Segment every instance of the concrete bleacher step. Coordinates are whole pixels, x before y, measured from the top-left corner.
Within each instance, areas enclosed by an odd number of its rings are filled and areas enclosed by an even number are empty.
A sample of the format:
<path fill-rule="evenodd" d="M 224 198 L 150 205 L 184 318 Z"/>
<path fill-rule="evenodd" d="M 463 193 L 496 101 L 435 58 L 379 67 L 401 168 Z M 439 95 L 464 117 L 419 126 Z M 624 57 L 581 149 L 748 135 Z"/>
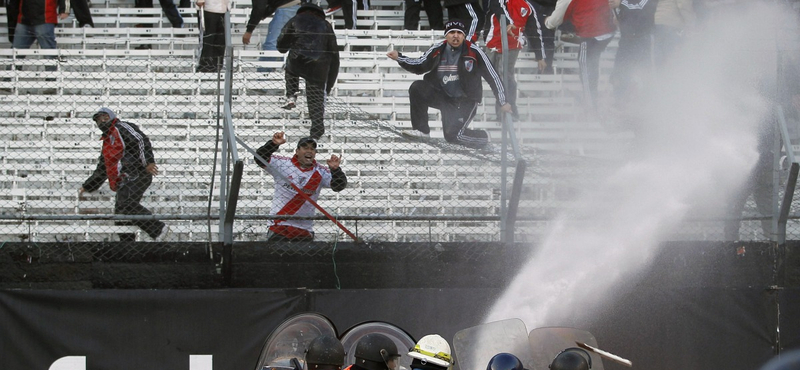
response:
<path fill-rule="evenodd" d="M 217 85 L 216 74 L 195 74 L 198 42 L 194 9 L 180 9 L 185 16 L 186 28 L 172 29 L 159 8 L 135 9 L 122 0 L 92 0 L 96 29 L 77 28 L 74 22 L 57 27 L 59 51 L 0 49 L 0 55 L 14 70 L 0 71 L 0 89 L 9 89 L 7 94 L 0 93 L 0 173 L 0 200 L 13 212 L 44 210 L 48 203 L 55 214 L 79 214 L 88 210 L 100 215 L 112 212 L 114 195 L 106 186 L 83 201 L 77 201 L 77 190 L 96 164 L 100 144 L 90 116 L 100 105 L 116 108 L 122 117 L 140 125 L 153 141 L 162 172 L 145 195 L 143 203 L 158 213 L 204 214 L 212 175 L 220 176 L 219 162 L 214 162 L 217 119 L 213 92 Z M 320 201 L 340 214 L 406 215 L 411 214 L 447 215 L 451 214 L 496 215 L 499 208 L 500 170 L 479 157 L 405 139 L 398 132 L 409 129 L 407 88 L 418 76 L 406 72 L 384 54 L 391 49 L 418 56 L 441 37 L 441 31 L 402 31 L 402 3 L 374 0 L 374 11 L 359 12 L 359 30 L 342 30 L 340 14 L 328 19 L 335 25 L 342 61 L 339 79 L 329 99 L 326 123 L 328 131 L 318 147 L 320 155 L 341 154 L 352 186 L 340 193 L 324 192 Z M 521 53 L 517 67 L 523 122 L 516 123 L 517 136 L 525 145 L 573 153 L 589 153 L 615 140 L 594 125 L 572 125 L 561 121 L 573 115 L 578 104 L 573 94 L 580 89 L 573 48 L 560 48 L 556 56 L 558 74 L 548 76 L 531 73 L 537 66 L 531 53 Z M 304 98 L 293 112 L 275 111 L 283 86 L 282 72 L 263 73 L 262 68 L 281 68 L 283 54 L 258 50 L 269 18 L 257 29 L 251 46 L 241 45 L 241 34 L 249 12 L 250 1 L 234 1 L 232 40 L 234 44 L 234 118 L 237 134 L 253 147 L 260 146 L 275 130 L 284 130 L 293 138 L 307 134 L 309 124 Z M 432 230 L 449 238 L 485 237 L 470 227 L 455 227 L 456 223 L 359 222 L 359 231 L 377 238 L 411 239 L 427 235 Z M 264 214 L 272 198 L 272 177 L 252 163 L 252 155 L 238 148 L 247 165 L 239 204 L 242 214 Z M 49 229 L 41 223 L 29 234 L 35 239 L 55 237 L 98 240 L 93 237 L 114 239 L 115 226 L 96 222 L 74 222 L 81 230 Z M 501 127 L 494 117 L 494 100 L 488 87 L 484 85 L 484 101 L 471 127 L 487 129 L 497 138 Z M 175 222 L 179 239 L 205 238 L 205 222 Z M 524 206 L 541 210 L 552 192 L 546 179 L 533 180 L 543 199 Z M 432 137 L 442 141 L 438 112 L 432 111 Z M 318 238 L 334 238 L 338 232 L 322 226 Z M 267 231 L 249 226 L 248 237 L 259 238 Z M 135 46 L 152 44 L 153 50 L 135 50 Z M 58 67 L 55 72 L 45 71 L 45 65 Z M 609 66 L 607 52 L 603 60 L 604 69 Z M 211 206 L 220 204 L 215 193 Z M 134 27 L 141 22 L 152 27 Z"/>

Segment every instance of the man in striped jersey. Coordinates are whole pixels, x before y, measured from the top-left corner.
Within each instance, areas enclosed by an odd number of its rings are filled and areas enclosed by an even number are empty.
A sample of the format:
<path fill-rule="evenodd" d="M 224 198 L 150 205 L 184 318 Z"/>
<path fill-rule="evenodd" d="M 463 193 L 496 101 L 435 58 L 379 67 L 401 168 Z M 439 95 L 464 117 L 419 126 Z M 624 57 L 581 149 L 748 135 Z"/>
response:
<path fill-rule="evenodd" d="M 103 143 L 101 152 L 96 169 L 83 184 L 79 191 L 79 199 L 82 199 L 83 193 L 95 191 L 108 179 L 110 189 L 116 192 L 115 206 L 114 210 L 115 214 L 141 215 L 152 215 L 150 211 L 140 204 L 143 195 L 152 182 L 152 177 L 159 173 L 158 168 L 155 163 L 151 144 L 149 139 L 136 124 L 120 120 L 112 110 L 104 107 L 92 116 L 98 128 L 103 132 L 101 139 Z M 117 221 L 118 225 L 132 224 L 139 227 L 155 240 L 163 240 L 169 233 L 168 228 L 163 222 L 156 220 Z M 135 234 L 129 233 L 119 234 L 120 241 L 135 241 Z"/>
<path fill-rule="evenodd" d="M 475 115 L 483 94 L 481 76 L 488 82 L 503 112 L 512 112 L 512 107 L 507 101 L 500 77 L 492 65 L 487 55 L 476 45 L 466 39 L 465 24 L 458 20 L 448 22 L 445 26 L 445 40 L 436 43 L 419 58 L 411 58 L 392 50 L 386 54 L 389 58 L 397 61 L 401 67 L 415 74 L 425 74 L 424 79 L 413 82 L 409 89 L 411 121 L 414 130 L 405 134 L 416 137 L 429 137 L 428 107 L 441 110 L 444 139 L 449 142 L 475 148 L 485 147 L 490 141 L 487 131 L 470 129 L 468 127 Z"/>
<path fill-rule="evenodd" d="M 315 161 L 317 144 L 313 137 L 305 137 L 300 139 L 297 144 L 294 156 L 290 157 L 273 155 L 282 144 L 286 143 L 284 132 L 275 132 L 273 137 L 257 150 L 255 160 L 258 165 L 267 169 L 273 175 L 275 182 L 271 211 L 270 215 L 286 215 L 313 216 L 315 207 L 303 196 L 298 193 L 298 188 L 311 199 L 316 202 L 323 187 L 339 192 L 345 189 L 347 185 L 347 179 L 344 172 L 340 167 L 340 157 L 333 155 L 326 161 L 328 168 L 319 164 Z M 269 222 L 268 242 L 301 242 L 314 240 L 313 220 L 307 219 L 276 219 Z"/>

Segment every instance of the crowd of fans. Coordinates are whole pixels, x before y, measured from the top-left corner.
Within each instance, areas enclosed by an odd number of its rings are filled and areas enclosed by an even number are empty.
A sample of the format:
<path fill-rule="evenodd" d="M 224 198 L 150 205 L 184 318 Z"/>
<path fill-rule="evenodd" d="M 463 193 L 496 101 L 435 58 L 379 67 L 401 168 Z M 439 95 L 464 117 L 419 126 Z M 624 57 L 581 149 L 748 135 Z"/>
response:
<path fill-rule="evenodd" d="M 441 110 L 444 137 L 447 142 L 478 149 L 490 146 L 489 132 L 469 128 L 483 95 L 482 83 L 486 80 L 495 95 L 497 120 L 518 116 L 516 84 L 514 74 L 516 60 L 521 50 L 532 50 L 537 60 L 538 74 L 553 74 L 556 33 L 560 31 L 562 41 L 578 44 L 579 73 L 583 89 L 580 99 L 585 117 L 599 120 L 604 113 L 618 116 L 634 103 L 656 70 L 671 59 L 685 38 L 690 37 L 697 25 L 696 2 L 707 12 L 716 1 L 682 0 L 483 0 L 443 0 L 449 19 L 445 22 L 440 0 L 406 0 L 405 28 L 419 28 L 419 12 L 425 8 L 431 28 L 443 28 L 443 39 L 416 58 L 391 50 L 386 55 L 407 71 L 426 76 L 410 85 L 409 94 L 412 130 L 405 133 L 417 139 L 429 139 L 428 108 Z M 355 13 L 360 9 L 369 9 L 369 2 L 348 0 L 328 3 L 332 7 L 325 11 L 315 4 L 301 0 L 253 0 L 253 7 L 241 42 L 249 44 L 254 30 L 262 20 L 272 16 L 262 48 L 287 54 L 285 66 L 286 93 L 280 108 L 295 108 L 301 78 L 306 81 L 306 93 L 311 124 L 308 140 L 298 143 L 298 153 L 285 161 L 288 167 L 297 166 L 301 172 L 317 166 L 312 154 L 306 167 L 301 166 L 300 148 L 315 155 L 316 145 L 325 132 L 324 115 L 326 99 L 336 81 L 339 68 L 339 49 L 334 29 L 326 17 L 344 7 L 345 29 L 357 28 Z M 9 38 L 14 48 L 28 48 L 36 41 L 41 48 L 56 49 L 55 26 L 69 15 L 69 4 L 75 5 L 76 18 L 81 26 L 93 27 L 86 0 L 7 0 Z M 197 72 L 220 72 L 225 51 L 224 14 L 231 10 L 231 0 L 195 0 L 204 35 Z M 613 71 L 609 77 L 614 91 L 605 96 L 599 96 L 600 56 L 618 31 L 620 35 Z M 160 0 L 163 10 L 173 27 L 183 27 L 183 20 L 172 0 Z M 123 209 L 127 203 L 138 205 L 141 193 L 118 197 L 116 213 L 149 214 L 145 208 L 129 212 Z M 309 192 L 319 194 L 320 185 L 330 186 L 330 173 L 341 173 L 336 157 L 335 165 L 318 171 L 328 175 L 326 182 L 315 184 Z M 100 168 L 95 173 L 96 181 L 85 183 L 81 191 L 91 191 L 106 179 L 113 179 Z M 156 167 L 140 170 L 155 163 L 140 162 L 139 175 L 125 177 L 149 179 L 157 173 Z M 265 144 L 273 150 L 260 153 L 265 165 L 279 145 L 286 141 L 281 137 Z M 162 234 L 163 224 L 152 223 L 141 226 L 154 238 Z M 790 92 L 789 106 L 800 105 L 800 89 Z M 136 7 L 152 6 L 152 0 L 136 0 Z M 147 137 L 131 127 L 134 137 Z M 313 239 L 313 231 L 309 225 L 305 232 Z M 278 215 L 286 205 L 271 210 Z M 146 189 L 149 183 L 137 187 Z"/>
<path fill-rule="evenodd" d="M 553 62 L 557 29 L 561 34 L 561 41 L 578 43 L 579 73 L 583 88 L 580 98 L 588 118 L 598 118 L 598 100 L 613 102 L 609 106 L 612 111 L 623 110 L 647 79 L 653 68 L 663 65 L 683 39 L 691 34 L 697 23 L 696 8 L 706 12 L 721 0 L 441 0 L 405 0 L 404 29 L 420 30 L 420 12 L 425 9 L 430 29 L 444 29 L 446 8 L 447 21 L 457 20 L 465 23 L 466 41 L 482 46 L 495 70 L 504 75 L 508 99 L 516 116 L 514 68 L 520 51 L 534 52 L 540 73 L 555 74 Z M 28 48 L 37 41 L 41 48 L 56 49 L 55 26 L 68 16 L 72 6 L 79 27 L 94 27 L 87 0 L 6 0 L 9 38 L 14 48 Z M 231 9 L 231 0 L 195 0 L 203 36 L 202 52 L 197 72 L 216 72 L 220 70 L 225 41 L 223 15 Z M 253 33 L 260 22 L 270 17 L 261 50 L 276 50 L 279 36 L 305 0 L 254 0 L 242 39 L 243 44 L 249 44 Z M 619 45 L 610 79 L 614 93 L 608 97 L 598 97 L 600 55 L 619 30 Z M 325 16 L 342 10 L 345 29 L 357 29 L 357 11 L 371 8 L 368 0 L 330 0 Z M 172 27 L 181 28 L 185 24 L 177 7 L 192 7 L 191 0 L 181 0 L 178 6 L 171 0 L 158 0 Z M 135 0 L 135 8 L 153 7 L 153 0 Z M 502 65 L 503 41 L 507 41 L 507 69 Z"/>

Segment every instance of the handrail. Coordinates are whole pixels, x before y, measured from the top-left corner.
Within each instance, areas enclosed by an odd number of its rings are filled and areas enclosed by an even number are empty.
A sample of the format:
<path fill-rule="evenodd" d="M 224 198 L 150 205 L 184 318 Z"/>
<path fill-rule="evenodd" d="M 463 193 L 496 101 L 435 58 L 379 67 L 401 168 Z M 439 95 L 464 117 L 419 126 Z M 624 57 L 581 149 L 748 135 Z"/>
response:
<path fill-rule="evenodd" d="M 780 105 L 776 105 L 776 114 L 782 140 L 783 144 L 789 164 L 789 173 L 782 202 L 780 206 L 778 221 L 777 239 L 779 244 L 785 244 L 786 240 L 786 225 L 788 220 L 793 198 L 797 183 L 798 175 L 800 171 L 800 163 L 796 162 L 783 110 Z"/>
<path fill-rule="evenodd" d="M 236 198 L 238 198 L 238 185 L 241 179 L 243 164 L 239 157 L 235 137 L 232 114 L 233 55 L 230 31 L 230 12 L 226 12 L 225 17 L 226 49 L 224 68 L 225 80 L 223 106 L 224 108 L 222 158 L 222 168 L 223 174 L 220 189 L 220 216 L 222 220 L 220 227 L 220 240 L 225 241 L 225 245 L 229 246 L 233 244 L 232 227 L 235 216 Z M 233 177 L 229 189 L 227 181 L 227 171 L 231 162 L 235 165 Z"/>
<path fill-rule="evenodd" d="M 515 135 L 513 121 L 510 113 L 505 112 L 502 116 L 503 120 L 502 130 L 501 165 L 501 176 L 502 180 L 501 193 L 501 240 L 504 242 L 513 242 L 514 238 L 514 228 L 525 170 L 526 162 L 522 159 L 518 141 Z M 502 47 L 503 83 L 505 90 L 510 86 L 509 81 L 510 77 L 508 72 L 510 69 L 508 63 L 508 36 L 507 32 L 503 32 L 507 26 L 505 16 L 499 16 L 501 35 L 502 33 L 501 42 Z M 507 155 L 509 142 L 510 142 L 514 156 L 517 160 L 516 169 L 514 176 L 512 188 L 512 196 L 508 198 L 505 184 L 508 184 L 507 173 L 508 164 Z"/>

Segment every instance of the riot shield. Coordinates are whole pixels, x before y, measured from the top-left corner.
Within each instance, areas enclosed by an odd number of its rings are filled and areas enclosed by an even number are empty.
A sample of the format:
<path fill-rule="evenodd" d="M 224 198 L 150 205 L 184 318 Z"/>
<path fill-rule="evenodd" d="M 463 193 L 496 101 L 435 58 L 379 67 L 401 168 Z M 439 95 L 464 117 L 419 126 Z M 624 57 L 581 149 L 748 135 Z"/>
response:
<path fill-rule="evenodd" d="M 255 370 L 302 370 L 306 348 L 313 339 L 320 335 L 326 334 L 337 337 L 336 329 L 329 319 L 322 315 L 314 313 L 305 313 L 288 318 L 275 329 L 268 337 L 263 348 Z"/>
<path fill-rule="evenodd" d="M 533 362 L 531 367 L 525 367 L 530 370 L 549 370 L 549 366 L 555 357 L 562 351 L 568 348 L 577 348 L 581 347 L 576 343 L 584 343 L 593 347 L 598 347 L 596 338 L 590 332 L 574 328 L 564 327 L 545 327 L 532 330 L 528 337 L 533 357 Z M 599 355 L 590 351 L 584 351 L 590 356 L 591 362 L 591 370 L 604 370 L 602 359 Z"/>
<path fill-rule="evenodd" d="M 356 345 L 363 336 L 373 333 L 379 333 L 387 336 L 394 342 L 400 355 L 399 364 L 401 370 L 410 369 L 410 365 L 412 360 L 407 354 L 412 347 L 416 344 L 414 339 L 406 332 L 402 329 L 389 323 L 381 322 L 366 322 L 357 325 L 347 330 L 341 338 L 346 354 L 345 361 L 345 366 L 351 365 L 356 362 L 354 357 Z"/>
<path fill-rule="evenodd" d="M 524 323 L 518 319 L 508 319 L 480 325 L 461 330 L 454 335 L 453 344 L 457 365 L 460 370 L 484 370 L 493 356 L 502 352 L 510 353 L 518 357 L 526 369 L 530 369 L 533 359 L 528 342 L 528 334 Z"/>

